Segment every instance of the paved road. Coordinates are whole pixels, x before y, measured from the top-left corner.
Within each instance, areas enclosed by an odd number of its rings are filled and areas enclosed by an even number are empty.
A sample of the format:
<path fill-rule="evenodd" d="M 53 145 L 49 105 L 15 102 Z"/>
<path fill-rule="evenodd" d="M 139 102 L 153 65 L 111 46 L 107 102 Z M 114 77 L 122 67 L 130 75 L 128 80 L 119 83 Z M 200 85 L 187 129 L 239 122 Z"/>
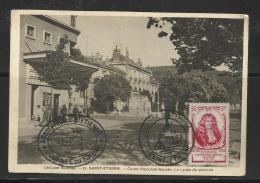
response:
<path fill-rule="evenodd" d="M 106 148 L 102 155 L 92 162 L 92 164 L 108 164 L 113 165 L 117 164 L 126 165 L 154 165 L 151 161 L 146 158 L 139 147 L 138 134 L 140 126 L 145 118 L 143 117 L 128 117 L 122 116 L 96 115 L 90 116 L 97 120 L 103 127 L 106 131 L 107 137 L 107 143 Z M 36 164 L 41 163 L 48 163 L 45 159 L 39 152 L 37 145 L 37 136 L 41 128 L 39 127 L 34 127 L 33 123 L 21 126 L 19 126 L 19 135 L 18 160 L 19 163 L 32 163 Z M 231 152 L 235 151 L 230 159 L 232 165 L 237 164 L 236 152 L 239 151 L 240 145 L 240 122 L 237 120 L 231 120 L 230 125 L 230 142 Z"/>

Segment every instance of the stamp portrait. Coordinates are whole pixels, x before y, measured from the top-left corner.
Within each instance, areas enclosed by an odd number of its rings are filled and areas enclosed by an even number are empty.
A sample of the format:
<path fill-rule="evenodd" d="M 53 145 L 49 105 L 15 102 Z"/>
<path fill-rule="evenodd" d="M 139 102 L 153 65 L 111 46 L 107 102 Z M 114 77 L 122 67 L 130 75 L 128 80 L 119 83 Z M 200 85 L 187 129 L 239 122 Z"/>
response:
<path fill-rule="evenodd" d="M 195 142 L 194 147 L 190 155 L 190 164 L 195 165 L 203 164 L 210 165 L 228 165 L 229 149 L 229 104 L 215 103 L 191 103 L 189 110 L 189 116 L 193 126 L 195 135 L 194 134 Z"/>

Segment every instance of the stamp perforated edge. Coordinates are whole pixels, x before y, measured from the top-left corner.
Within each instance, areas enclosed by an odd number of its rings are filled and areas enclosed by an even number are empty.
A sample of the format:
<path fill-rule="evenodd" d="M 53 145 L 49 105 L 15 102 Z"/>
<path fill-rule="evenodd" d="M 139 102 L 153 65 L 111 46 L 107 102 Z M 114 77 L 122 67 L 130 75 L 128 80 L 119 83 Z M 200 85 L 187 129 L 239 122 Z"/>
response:
<path fill-rule="evenodd" d="M 228 103 L 189 103 L 189 115 L 188 115 L 190 122 L 191 120 L 191 107 L 196 106 L 225 106 L 227 109 L 227 113 L 226 128 L 227 126 L 226 133 L 226 162 L 224 163 L 216 163 L 216 165 L 229 165 L 230 147 L 229 139 L 230 133 L 230 104 Z M 199 163 L 197 164 L 192 162 L 191 158 L 192 152 L 192 150 L 189 156 L 189 160 L 188 160 L 190 165 L 213 165 L 214 167 L 214 162 L 209 163 L 207 162 L 203 163 Z M 189 144 L 191 141 L 191 133 L 189 133 Z"/>

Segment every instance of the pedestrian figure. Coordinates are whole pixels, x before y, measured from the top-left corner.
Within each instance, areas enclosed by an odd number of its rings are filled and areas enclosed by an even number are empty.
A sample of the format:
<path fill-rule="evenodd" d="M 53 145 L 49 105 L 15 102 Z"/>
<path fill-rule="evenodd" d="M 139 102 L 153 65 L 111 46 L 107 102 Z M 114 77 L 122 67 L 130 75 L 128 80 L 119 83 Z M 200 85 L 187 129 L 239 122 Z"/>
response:
<path fill-rule="evenodd" d="M 165 110 L 164 117 L 165 115 L 165 119 L 166 125 L 165 123 L 166 127 L 169 127 L 170 126 L 169 119 L 171 115 L 169 110 Z"/>
<path fill-rule="evenodd" d="M 90 117 L 90 115 L 91 109 L 89 108 L 87 108 L 86 112 L 86 116 L 89 117 Z"/>
<path fill-rule="evenodd" d="M 42 117 L 43 115 L 42 114 L 43 112 L 40 105 L 37 105 L 35 113 L 36 115 L 36 120 L 39 124 L 37 125 L 42 126 Z"/>
<path fill-rule="evenodd" d="M 78 119 L 79 111 L 77 105 L 75 105 L 73 109 L 73 116 L 76 123 Z"/>
<path fill-rule="evenodd" d="M 89 117 L 89 110 L 85 108 L 83 110 L 83 115 Z"/>
<path fill-rule="evenodd" d="M 44 126 L 45 122 L 47 124 L 49 120 L 49 113 L 46 107 L 44 105 L 42 108 L 43 116 L 42 123 Z"/>
<path fill-rule="evenodd" d="M 64 122 L 66 119 L 68 111 L 66 107 L 66 105 L 62 105 L 61 114 Z"/>
<path fill-rule="evenodd" d="M 80 105 L 79 116 L 86 115 L 84 113 L 84 109 L 82 105 L 81 107 Z"/>

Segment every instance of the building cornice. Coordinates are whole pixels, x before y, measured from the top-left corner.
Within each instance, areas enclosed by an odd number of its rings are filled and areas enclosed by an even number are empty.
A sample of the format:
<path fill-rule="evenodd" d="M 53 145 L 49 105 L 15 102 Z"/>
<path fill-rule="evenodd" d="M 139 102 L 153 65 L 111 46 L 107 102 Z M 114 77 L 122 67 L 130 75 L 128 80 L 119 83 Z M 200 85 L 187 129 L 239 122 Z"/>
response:
<path fill-rule="evenodd" d="M 134 68 L 138 70 L 148 74 L 152 74 L 152 72 L 146 69 L 135 65 L 130 63 L 111 63 L 111 65 L 122 65 Z"/>
<path fill-rule="evenodd" d="M 133 67 L 142 71 L 149 74 L 152 74 L 152 72 L 147 70 L 147 69 L 137 66 L 131 63 L 127 63 L 127 65 Z"/>
<path fill-rule="evenodd" d="M 80 30 L 70 25 L 56 19 L 52 17 L 45 15 L 32 15 L 43 20 L 50 23 L 60 27 L 64 29 L 77 35 L 79 35 L 81 33 Z"/>

